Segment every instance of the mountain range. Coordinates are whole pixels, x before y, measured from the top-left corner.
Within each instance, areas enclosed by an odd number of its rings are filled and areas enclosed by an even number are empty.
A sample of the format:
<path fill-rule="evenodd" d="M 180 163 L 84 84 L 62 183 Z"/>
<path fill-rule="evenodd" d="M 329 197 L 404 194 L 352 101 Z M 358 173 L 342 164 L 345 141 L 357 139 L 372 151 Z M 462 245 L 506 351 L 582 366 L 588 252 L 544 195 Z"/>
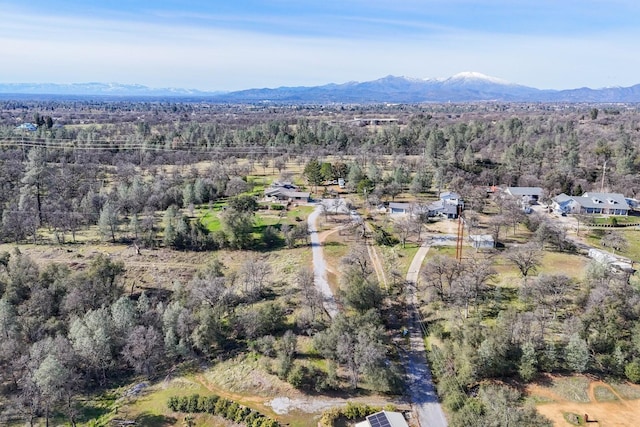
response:
<path fill-rule="evenodd" d="M 475 72 L 463 72 L 448 78 L 421 79 L 390 76 L 367 82 L 352 82 L 309 87 L 302 86 L 252 89 L 230 92 L 209 92 L 192 89 L 162 88 L 158 89 L 140 85 L 129 85 L 113 83 L 35 84 L 22 83 L 0 84 L 0 97 L 5 98 L 15 96 L 21 98 L 41 96 L 66 97 L 164 98 L 199 100 L 214 102 L 237 103 L 401 103 L 493 101 L 514 102 L 577 102 L 600 103 L 627 103 L 640 102 L 640 84 L 629 87 L 614 87 L 597 89 L 583 88 L 564 90 L 544 90 L 512 83 Z"/>

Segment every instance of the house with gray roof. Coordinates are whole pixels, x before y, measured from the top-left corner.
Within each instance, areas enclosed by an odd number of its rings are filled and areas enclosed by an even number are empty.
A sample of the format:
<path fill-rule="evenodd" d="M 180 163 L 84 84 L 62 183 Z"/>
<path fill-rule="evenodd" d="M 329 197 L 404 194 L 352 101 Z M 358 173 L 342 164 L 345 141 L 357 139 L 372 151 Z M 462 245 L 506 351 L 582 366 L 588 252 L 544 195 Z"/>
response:
<path fill-rule="evenodd" d="M 541 187 L 507 187 L 504 192 L 509 195 L 521 199 L 525 202 L 529 204 L 535 204 L 543 197 L 544 191 Z"/>
<path fill-rule="evenodd" d="M 630 207 L 623 195 L 618 193 L 605 193 L 587 192 L 580 196 L 569 196 L 563 193 L 553 198 L 552 208 L 558 212 L 568 214 L 575 214 L 579 213 L 584 214 L 621 215 L 629 215 Z"/>
<path fill-rule="evenodd" d="M 457 193 L 451 192 L 444 192 L 440 194 L 440 200 L 428 204 L 406 203 L 393 202 L 389 203 L 388 213 L 392 215 L 415 215 L 426 214 L 431 217 L 439 216 L 448 218 L 449 219 L 457 219 L 459 212 L 459 206 L 463 206 L 463 201 Z"/>
<path fill-rule="evenodd" d="M 264 190 L 265 198 L 274 200 L 285 201 L 306 202 L 310 202 L 310 192 L 302 192 L 298 191 L 298 187 L 288 182 L 284 183 L 274 182 L 272 185 Z"/>

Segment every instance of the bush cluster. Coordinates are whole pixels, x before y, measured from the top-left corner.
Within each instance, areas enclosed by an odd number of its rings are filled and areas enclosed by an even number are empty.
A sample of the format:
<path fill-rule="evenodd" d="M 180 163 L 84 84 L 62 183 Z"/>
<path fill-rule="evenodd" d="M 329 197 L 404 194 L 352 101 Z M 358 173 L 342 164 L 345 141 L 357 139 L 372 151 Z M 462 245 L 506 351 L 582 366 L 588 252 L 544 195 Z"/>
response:
<path fill-rule="evenodd" d="M 193 413 L 206 413 L 219 416 L 236 423 L 245 425 L 248 427 L 280 427 L 279 423 L 275 420 L 264 415 L 256 411 L 241 405 L 233 401 L 215 395 L 207 396 L 201 396 L 197 394 L 187 396 L 170 396 L 167 403 L 169 409 L 176 412 Z"/>
<path fill-rule="evenodd" d="M 337 407 L 331 408 L 323 412 L 323 413 L 318 424 L 321 427 L 334 427 L 338 419 L 343 418 L 351 421 L 364 418 L 369 415 L 385 410 L 393 411 L 396 408 L 391 405 L 387 405 L 383 408 L 360 403 L 347 402 L 346 407 Z"/>

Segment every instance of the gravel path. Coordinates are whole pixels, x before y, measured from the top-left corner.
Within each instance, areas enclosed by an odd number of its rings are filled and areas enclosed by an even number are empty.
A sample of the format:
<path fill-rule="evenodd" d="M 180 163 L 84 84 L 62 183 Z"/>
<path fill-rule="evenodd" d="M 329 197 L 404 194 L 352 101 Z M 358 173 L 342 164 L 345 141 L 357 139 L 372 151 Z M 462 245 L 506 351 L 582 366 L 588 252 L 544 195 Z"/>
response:
<path fill-rule="evenodd" d="M 317 205 L 314 211 L 308 216 L 308 225 L 312 249 L 315 283 L 316 286 L 323 298 L 323 306 L 332 319 L 338 314 L 338 307 L 335 299 L 327 280 L 326 262 L 323 255 L 323 251 L 316 224 L 319 217 L 322 211 L 321 205 Z"/>
<path fill-rule="evenodd" d="M 414 409 L 417 414 L 419 422 L 422 427 L 447 427 L 447 422 L 438 398 L 427 361 L 422 331 L 420 327 L 417 309 L 417 303 L 416 286 L 421 266 L 430 246 L 425 242 L 419 249 L 412 261 L 406 276 L 407 286 L 407 300 L 411 314 L 409 326 L 410 342 L 410 349 L 407 353 L 405 364 L 409 382 L 410 396 Z"/>

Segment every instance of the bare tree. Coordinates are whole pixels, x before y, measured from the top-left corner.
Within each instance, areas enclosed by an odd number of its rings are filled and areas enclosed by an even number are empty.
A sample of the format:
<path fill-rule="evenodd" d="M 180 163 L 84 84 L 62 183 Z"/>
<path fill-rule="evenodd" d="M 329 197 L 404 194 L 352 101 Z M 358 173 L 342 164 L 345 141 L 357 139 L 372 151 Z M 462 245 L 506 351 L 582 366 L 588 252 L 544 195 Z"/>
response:
<path fill-rule="evenodd" d="M 505 258 L 514 264 L 519 270 L 525 281 L 527 277 L 530 273 L 535 273 L 540 265 L 541 264 L 542 252 L 539 247 L 531 243 L 524 244 L 516 249 L 509 251 L 505 256 Z"/>
<path fill-rule="evenodd" d="M 296 279 L 297 284 L 301 292 L 304 303 L 310 310 L 312 319 L 316 319 L 317 315 L 322 313 L 322 297 L 315 286 L 314 279 L 314 274 L 312 270 L 305 268 L 301 268 L 298 272 Z"/>
<path fill-rule="evenodd" d="M 521 294 L 525 300 L 531 300 L 542 309 L 543 317 L 549 309 L 552 313 L 554 321 L 555 320 L 559 309 L 566 302 L 567 296 L 567 291 L 571 288 L 572 284 L 571 279 L 564 275 L 541 275 L 535 280 L 529 283 L 525 283 L 521 290 Z"/>
<path fill-rule="evenodd" d="M 269 277 L 272 271 L 271 267 L 268 262 L 251 257 L 245 261 L 241 267 L 240 272 L 243 282 L 243 291 L 246 296 L 253 300 L 257 299 L 261 295 L 265 288 Z"/>
<path fill-rule="evenodd" d="M 612 249 L 615 254 L 615 250 L 622 251 L 626 250 L 628 246 L 628 242 L 626 238 L 625 238 L 623 234 L 617 231 L 609 231 L 601 238 L 601 245 Z"/>
<path fill-rule="evenodd" d="M 137 372 L 148 376 L 152 375 L 163 357 L 163 339 L 161 335 L 155 327 L 151 326 L 146 327 L 141 325 L 134 328 L 127 338 L 127 342 L 122 352 L 124 358 Z"/>
<path fill-rule="evenodd" d="M 508 223 L 507 218 L 503 215 L 497 215 L 489 218 L 488 224 L 492 234 L 492 237 L 496 243 L 499 239 L 500 233 L 503 227 L 505 227 Z"/>
<path fill-rule="evenodd" d="M 463 266 L 453 258 L 437 255 L 427 261 L 422 274 L 423 281 L 427 290 L 432 289 L 435 293 L 438 300 L 445 301 L 449 299 L 456 284 L 463 272 Z"/>
<path fill-rule="evenodd" d="M 398 235 L 401 244 L 404 249 L 407 239 L 415 227 L 415 223 L 413 219 L 409 216 L 405 216 L 396 220 L 394 224 L 394 229 Z"/>

